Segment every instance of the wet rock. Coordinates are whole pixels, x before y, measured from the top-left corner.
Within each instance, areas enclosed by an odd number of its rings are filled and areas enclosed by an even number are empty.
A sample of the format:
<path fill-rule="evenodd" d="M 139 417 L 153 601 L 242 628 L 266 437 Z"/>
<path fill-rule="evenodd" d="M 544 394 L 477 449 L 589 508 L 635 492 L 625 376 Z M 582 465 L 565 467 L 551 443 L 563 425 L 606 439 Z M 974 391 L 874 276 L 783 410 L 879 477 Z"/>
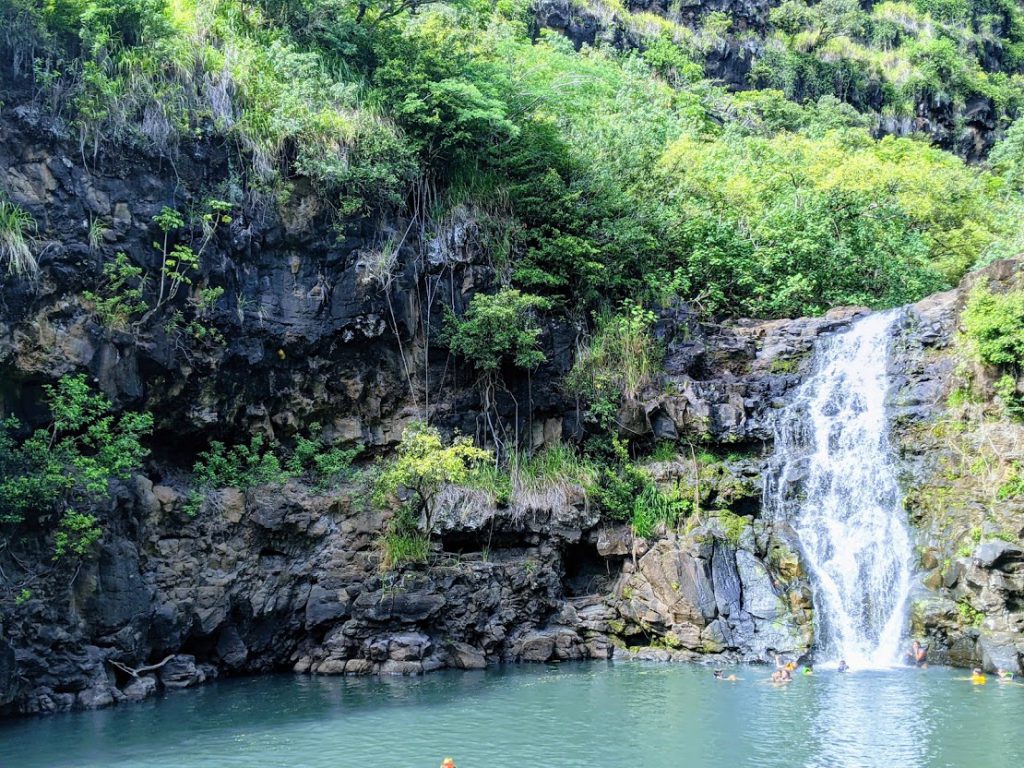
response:
<path fill-rule="evenodd" d="M 736 555 L 736 564 L 743 590 L 742 606 L 745 611 L 756 618 L 769 620 L 777 618 L 785 613 L 786 609 L 774 587 L 766 567 L 751 553 L 745 550 L 737 550 Z"/>
<path fill-rule="evenodd" d="M 128 701 L 140 701 L 149 697 L 157 691 L 157 678 L 146 675 L 133 680 L 121 690 Z"/>
<path fill-rule="evenodd" d="M 388 659 L 381 664 L 379 669 L 378 674 L 392 676 L 408 676 L 419 675 L 423 673 L 423 665 L 417 661 L 400 661 L 392 659 Z"/>
<path fill-rule="evenodd" d="M 388 655 L 391 660 L 398 661 L 419 661 L 429 654 L 433 646 L 429 637 L 421 633 L 407 633 L 391 637 L 388 645 Z"/>
<path fill-rule="evenodd" d="M 483 651 L 466 643 L 456 642 L 449 645 L 447 652 L 451 660 L 452 666 L 462 670 L 482 669 L 486 668 L 487 664 Z"/>
<path fill-rule="evenodd" d="M 233 625 L 229 625 L 220 633 L 216 647 L 216 653 L 224 665 L 230 669 L 237 669 L 243 667 L 248 657 L 248 650 L 237 628 Z"/>
<path fill-rule="evenodd" d="M 984 668 L 988 671 L 993 672 L 999 669 L 1009 670 L 1016 675 L 1024 674 L 1024 637 L 1018 632 L 983 632 L 978 639 L 977 646 Z"/>
<path fill-rule="evenodd" d="M 515 656 L 521 661 L 532 662 L 575 660 L 582 658 L 582 654 L 580 638 L 573 630 L 563 627 L 554 627 L 529 633 L 516 645 Z"/>
<path fill-rule="evenodd" d="M 174 657 L 160 668 L 158 673 L 161 684 L 166 688 L 171 689 L 186 688 L 202 682 L 205 678 L 197 668 L 194 656 L 181 654 Z"/>
<path fill-rule="evenodd" d="M 982 542 L 975 550 L 972 555 L 975 562 L 984 569 L 991 569 L 999 567 L 1005 563 L 1018 562 L 1024 562 L 1024 546 L 1000 540 Z"/>

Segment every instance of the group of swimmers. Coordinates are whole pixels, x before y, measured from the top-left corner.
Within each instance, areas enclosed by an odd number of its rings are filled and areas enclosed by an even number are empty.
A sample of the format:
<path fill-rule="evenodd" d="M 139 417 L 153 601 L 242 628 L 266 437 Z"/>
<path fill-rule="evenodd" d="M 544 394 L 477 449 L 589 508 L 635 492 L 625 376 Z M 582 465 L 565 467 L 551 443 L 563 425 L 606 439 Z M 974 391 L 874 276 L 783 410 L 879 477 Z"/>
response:
<path fill-rule="evenodd" d="M 971 678 L 957 678 L 969 680 L 974 685 L 985 685 L 987 682 L 987 678 L 982 669 L 977 667 L 972 670 Z M 997 668 L 996 675 L 996 680 L 1000 683 L 1014 683 L 1014 672 L 1001 668 Z"/>
<path fill-rule="evenodd" d="M 775 669 L 772 673 L 769 682 L 776 684 L 784 684 L 792 682 L 794 673 L 798 665 L 792 661 L 784 661 L 777 653 L 775 659 Z M 908 663 L 919 668 L 926 668 L 928 647 L 920 644 L 916 639 L 906 655 Z M 996 674 L 996 679 L 1001 683 L 1014 682 L 1014 672 L 999 667 Z M 976 685 L 985 685 L 986 677 L 980 668 L 974 668 L 970 678 L 961 678 L 969 680 Z M 715 669 L 713 675 L 716 680 L 735 682 L 739 680 L 734 673 L 726 676 L 722 669 Z M 848 672 L 850 668 L 845 659 L 840 659 L 837 668 L 837 672 L 842 673 Z M 802 672 L 803 676 L 812 676 L 814 672 L 812 664 L 808 662 L 803 668 Z"/>
<path fill-rule="evenodd" d="M 793 681 L 793 674 L 797 667 L 796 663 L 792 661 L 784 662 L 778 654 L 775 657 L 775 669 L 770 678 L 770 682 L 774 684 L 785 684 Z M 814 672 L 812 664 L 809 661 L 802 669 L 803 676 L 807 677 L 812 676 Z M 844 659 L 842 660 L 838 668 L 838 672 L 845 672 L 848 668 Z"/>

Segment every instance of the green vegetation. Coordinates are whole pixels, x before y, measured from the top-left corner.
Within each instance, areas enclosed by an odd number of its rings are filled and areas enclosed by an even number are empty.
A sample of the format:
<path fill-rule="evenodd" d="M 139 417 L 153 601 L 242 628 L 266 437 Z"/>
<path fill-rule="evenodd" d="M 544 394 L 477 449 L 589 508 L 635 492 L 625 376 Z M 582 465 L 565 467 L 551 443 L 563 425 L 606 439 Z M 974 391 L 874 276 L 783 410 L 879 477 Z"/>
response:
<path fill-rule="evenodd" d="M 254 435 L 248 444 L 241 444 L 228 447 L 219 441 L 211 441 L 209 450 L 200 453 L 193 467 L 191 481 L 192 488 L 185 506 L 186 513 L 192 516 L 198 513 L 208 491 L 224 488 L 236 488 L 243 490 L 263 485 L 281 484 L 292 478 L 303 478 L 312 483 L 321 491 L 329 490 L 350 477 L 354 460 L 362 451 L 362 446 L 344 447 L 328 444 L 323 437 L 321 425 L 314 423 L 310 429 L 310 436 L 297 435 L 293 451 L 287 456 L 280 446 L 268 444 L 262 435 Z"/>
<path fill-rule="evenodd" d="M 985 617 L 984 612 L 974 608 L 965 596 L 957 600 L 957 612 L 962 623 L 968 626 L 976 628 L 981 627 Z"/>
<path fill-rule="evenodd" d="M 395 570 L 406 564 L 424 563 L 428 561 L 430 546 L 429 536 L 418 530 L 416 516 L 404 505 L 399 508 L 388 522 L 379 544 L 381 556 L 380 565 L 381 570 L 388 571 Z"/>
<path fill-rule="evenodd" d="M 36 230 L 36 222 L 28 212 L 7 200 L 0 198 L 0 263 L 6 262 L 8 274 L 20 276 L 34 277 L 38 271 L 38 265 L 31 251 L 30 246 L 33 234 Z"/>
<path fill-rule="evenodd" d="M 248 444 L 235 445 L 229 448 L 219 441 L 212 441 L 209 450 L 200 454 L 193 468 L 193 484 L 199 489 L 238 488 L 243 490 L 260 485 L 284 482 L 288 478 L 280 460 L 261 435 L 254 435 Z"/>
<path fill-rule="evenodd" d="M 744 531 L 748 527 L 750 522 L 749 518 L 741 516 L 727 510 L 717 510 L 713 513 L 727 540 L 734 546 L 738 546 Z"/>
<path fill-rule="evenodd" d="M 400 493 L 411 494 L 412 514 L 425 516 L 424 532 L 428 538 L 433 530 L 434 498 L 445 485 L 466 483 L 476 466 L 493 458 L 489 452 L 474 446 L 469 438 L 457 437 L 447 446 L 436 429 L 420 422 L 414 422 L 406 428 L 394 457 L 384 465 L 375 480 L 373 499 L 381 507 L 391 506 Z"/>
<path fill-rule="evenodd" d="M 557 443 L 530 455 L 517 454 L 511 465 L 511 472 L 517 491 L 521 493 L 541 490 L 556 485 L 572 485 L 586 488 L 595 480 L 597 468 L 593 462 L 581 454 L 572 445 Z"/>
<path fill-rule="evenodd" d="M 655 319 L 654 313 L 633 303 L 626 303 L 621 313 L 616 315 L 604 314 L 597 318 L 595 332 L 585 347 L 580 350 L 567 381 L 570 390 L 589 397 L 596 402 L 609 399 L 617 399 L 620 394 L 628 398 L 636 398 L 644 388 L 650 385 L 660 370 L 661 352 L 649 331 Z"/>
<path fill-rule="evenodd" d="M 7 525 L 27 525 L 55 531 L 55 559 L 70 553 L 81 556 L 88 554 L 102 535 L 100 521 L 95 515 L 81 510 L 93 510 L 109 497 L 111 481 L 127 479 L 149 452 L 140 442 L 153 428 L 150 414 L 129 412 L 115 415 L 110 402 L 103 396 L 92 391 L 83 374 L 63 378 L 55 386 L 45 385 L 46 400 L 52 419 L 50 426 L 27 433 L 16 419 L 10 418 L 0 423 L 0 523 Z"/>
<path fill-rule="evenodd" d="M 681 296 L 711 314 L 778 316 L 821 312 L 838 303 L 889 307 L 948 285 L 973 266 L 1021 246 L 1020 127 L 993 154 L 993 174 L 912 138 L 873 140 L 868 133 L 879 94 L 886 117 L 913 115 L 913 104 L 990 98 L 1005 122 L 1023 101 L 1024 19 L 1013 0 L 886 2 L 864 11 L 854 0 L 787 1 L 772 11 L 772 32 L 754 79 L 763 89 L 731 94 L 702 75 L 703 57 L 740 32 L 725 13 L 710 13 L 695 31 L 651 14 L 632 14 L 616 3 L 608 7 L 644 40 L 643 53 L 574 47 L 555 33 L 532 34 L 527 0 L 370 4 L 347 0 L 133 0 L 64 0 L 54 3 L 9 0 L 2 11 L 15 61 L 36 83 L 43 105 L 77 125 L 84 150 L 114 139 L 169 153 L 181 142 L 225 138 L 235 150 L 236 193 L 268 193 L 286 205 L 295 179 L 309 180 L 343 231 L 387 210 L 411 215 L 432 232 L 459 206 L 476 213 L 506 304 L 477 297 L 467 316 L 449 327 L 454 348 L 485 368 L 508 359 L 525 368 L 537 363 L 533 311 L 609 311 L 629 298 L 639 307 Z M 225 203 L 202 209 L 203 237 L 196 242 L 173 242 L 189 218 L 171 210 L 157 216 L 161 265 L 152 306 L 159 307 L 191 280 L 211 231 L 225 216 Z M 986 72 L 981 51 L 997 51 L 1005 72 Z M 503 312 L 514 320 L 499 339 L 488 336 Z"/>
<path fill-rule="evenodd" d="M 1018 389 L 1018 381 L 1024 373 L 1024 297 L 1024 290 L 1011 290 L 1001 293 L 993 293 L 985 282 L 980 282 L 971 292 L 962 316 L 968 349 L 979 361 L 996 369 L 1000 374 L 994 384 L 994 389 L 1009 415 L 1024 419 L 1024 397 Z"/>
<path fill-rule="evenodd" d="M 1024 496 L 1024 469 L 1020 462 L 1014 462 L 1011 467 L 1007 477 L 997 490 L 997 498 L 1001 500 L 1005 500 Z"/>
<path fill-rule="evenodd" d="M 478 294 L 474 296 L 464 316 L 460 318 L 451 313 L 446 318 L 447 340 L 452 351 L 462 355 L 480 371 L 487 374 L 496 372 L 504 362 L 510 362 L 519 368 L 530 369 L 545 361 L 544 355 L 537 343 L 542 331 L 536 320 L 536 312 L 550 308 L 550 301 L 523 293 L 514 289 L 504 289 L 492 295 Z"/>
<path fill-rule="evenodd" d="M 667 491 L 661 489 L 652 482 L 648 482 L 634 500 L 630 521 L 634 535 L 645 539 L 658 531 L 660 525 L 671 531 L 691 509 L 692 501 L 683 497 L 679 487 L 674 487 Z"/>
<path fill-rule="evenodd" d="M 96 290 L 83 292 L 82 298 L 93 305 L 93 311 L 104 326 L 114 330 L 125 330 L 150 307 L 143 298 L 143 269 L 131 263 L 125 253 L 118 253 L 113 261 L 105 263 L 103 267 L 103 277 Z"/>
<path fill-rule="evenodd" d="M 1024 358 L 1024 290 L 1016 290 L 998 294 L 991 291 L 985 283 L 981 282 L 972 290 L 963 313 L 965 332 L 974 352 L 983 363 L 994 366 L 1019 366 Z"/>
<path fill-rule="evenodd" d="M 293 477 L 307 477 L 323 490 L 332 487 L 351 476 L 353 461 L 363 452 L 363 445 L 358 445 L 345 448 L 327 443 L 323 438 L 322 427 L 319 423 L 313 423 L 310 427 L 310 437 L 299 435 L 296 439 L 294 450 L 286 463 L 287 473 Z"/>
<path fill-rule="evenodd" d="M 820 2 L 788 0 L 772 10 L 769 18 L 776 31 L 768 40 L 766 54 L 756 63 L 754 75 L 759 84 L 784 89 L 791 98 L 816 99 L 825 94 L 833 94 L 863 110 L 878 100 L 885 116 L 912 116 L 916 105 L 929 99 L 945 99 L 962 106 L 969 98 L 991 98 L 1000 116 L 1016 113 L 1024 96 L 1024 81 L 1016 74 L 986 72 L 982 48 L 996 47 L 1008 70 L 1018 69 L 1024 56 L 1024 13 L 1014 0 L 912 0 L 908 2 L 882 2 L 866 8 L 856 0 L 824 0 Z"/>

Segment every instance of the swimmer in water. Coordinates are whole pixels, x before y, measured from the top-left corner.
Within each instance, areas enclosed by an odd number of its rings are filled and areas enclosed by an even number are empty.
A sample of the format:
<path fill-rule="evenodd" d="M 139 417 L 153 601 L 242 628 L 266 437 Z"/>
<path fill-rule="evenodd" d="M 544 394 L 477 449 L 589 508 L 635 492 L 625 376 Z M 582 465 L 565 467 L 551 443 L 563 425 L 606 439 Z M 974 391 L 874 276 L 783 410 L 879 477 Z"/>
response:
<path fill-rule="evenodd" d="M 845 673 L 850 669 L 845 660 L 845 659 L 841 659 L 836 670 L 840 673 Z"/>
<path fill-rule="evenodd" d="M 974 668 L 971 675 L 970 680 L 973 685 L 982 685 L 986 684 L 987 679 L 980 668 Z"/>

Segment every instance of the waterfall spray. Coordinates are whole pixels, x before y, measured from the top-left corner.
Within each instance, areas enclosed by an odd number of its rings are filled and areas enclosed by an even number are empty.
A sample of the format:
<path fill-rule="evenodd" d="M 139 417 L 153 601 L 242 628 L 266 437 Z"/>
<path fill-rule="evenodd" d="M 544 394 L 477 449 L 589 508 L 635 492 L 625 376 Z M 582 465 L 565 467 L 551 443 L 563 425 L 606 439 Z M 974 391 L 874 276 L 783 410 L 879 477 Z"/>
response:
<path fill-rule="evenodd" d="M 854 323 L 848 331 L 823 338 L 816 347 L 813 371 L 798 389 L 792 402 L 781 411 L 775 425 L 775 453 L 765 477 L 764 498 L 766 512 L 771 518 L 790 521 L 796 531 L 814 589 L 816 644 L 819 657 L 825 661 L 843 658 L 854 667 L 888 666 L 898 661 L 910 584 L 912 551 L 891 445 L 885 402 L 888 385 L 885 363 L 896 312 L 870 315 Z"/>

